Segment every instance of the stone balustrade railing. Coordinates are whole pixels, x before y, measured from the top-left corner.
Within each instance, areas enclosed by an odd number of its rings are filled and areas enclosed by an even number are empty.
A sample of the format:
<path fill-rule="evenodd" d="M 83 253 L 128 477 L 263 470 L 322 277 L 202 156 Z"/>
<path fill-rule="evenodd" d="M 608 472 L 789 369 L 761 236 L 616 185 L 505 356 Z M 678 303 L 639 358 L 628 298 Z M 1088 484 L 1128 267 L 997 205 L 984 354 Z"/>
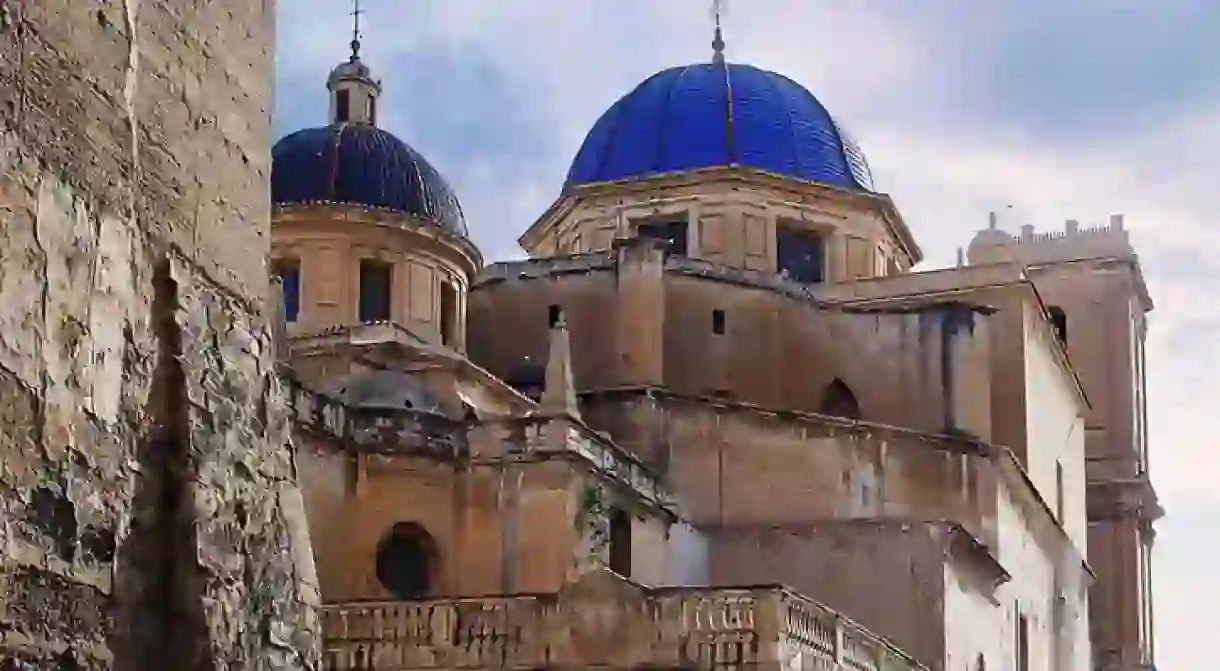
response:
<path fill-rule="evenodd" d="M 451 459 L 468 452 L 466 429 L 462 423 L 435 412 L 406 409 L 382 409 L 350 407 L 337 400 L 314 392 L 285 377 L 283 381 L 287 388 L 291 418 L 298 427 L 353 446 L 364 452 L 385 454 L 406 453 L 426 454 L 439 459 Z"/>
<path fill-rule="evenodd" d="M 326 666 L 330 671 L 377 670 L 531 668 L 557 667 L 737 669 L 742 668 L 811 669 L 870 671 L 916 671 L 924 668 L 882 639 L 820 604 L 778 587 L 708 589 L 674 588 L 648 590 L 623 582 L 624 589 L 638 593 L 632 598 L 581 593 L 401 602 L 356 603 L 327 606 L 322 609 Z"/>

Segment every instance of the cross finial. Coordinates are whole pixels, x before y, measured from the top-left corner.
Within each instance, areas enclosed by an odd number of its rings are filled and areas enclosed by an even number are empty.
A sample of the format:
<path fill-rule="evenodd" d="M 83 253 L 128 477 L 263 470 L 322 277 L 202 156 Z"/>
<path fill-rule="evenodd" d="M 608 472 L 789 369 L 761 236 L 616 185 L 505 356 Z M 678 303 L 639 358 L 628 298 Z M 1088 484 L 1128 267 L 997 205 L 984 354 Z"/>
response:
<path fill-rule="evenodd" d="M 712 5 L 712 11 L 715 23 L 714 38 L 712 44 L 714 52 L 713 59 L 713 63 L 722 64 L 724 61 L 724 53 L 725 44 L 722 32 L 722 20 L 725 9 L 725 0 L 713 0 Z"/>
<path fill-rule="evenodd" d="M 352 13 L 353 19 L 353 37 L 350 45 L 352 50 L 351 59 L 353 63 L 359 59 L 360 39 L 360 17 L 363 12 L 360 8 L 360 0 L 353 0 L 354 4 L 354 9 Z"/>

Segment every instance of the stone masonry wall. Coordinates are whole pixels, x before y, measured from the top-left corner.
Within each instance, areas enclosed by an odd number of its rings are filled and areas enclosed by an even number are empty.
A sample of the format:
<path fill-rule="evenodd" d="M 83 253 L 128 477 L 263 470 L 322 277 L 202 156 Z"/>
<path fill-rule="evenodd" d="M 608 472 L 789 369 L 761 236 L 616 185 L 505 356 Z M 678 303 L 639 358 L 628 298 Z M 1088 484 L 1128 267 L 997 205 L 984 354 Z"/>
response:
<path fill-rule="evenodd" d="M 284 395 L 273 370 L 265 263 L 269 234 L 268 185 L 274 2 L 265 0 L 0 0 L 0 669 L 317 669 L 316 585 L 293 460 Z"/>

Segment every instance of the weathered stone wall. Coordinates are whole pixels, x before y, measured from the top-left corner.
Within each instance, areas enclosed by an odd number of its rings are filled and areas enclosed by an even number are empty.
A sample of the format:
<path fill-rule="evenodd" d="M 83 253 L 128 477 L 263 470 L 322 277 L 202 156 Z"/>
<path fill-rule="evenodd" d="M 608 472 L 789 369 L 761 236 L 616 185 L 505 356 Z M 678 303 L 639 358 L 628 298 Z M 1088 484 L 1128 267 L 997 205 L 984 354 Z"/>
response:
<path fill-rule="evenodd" d="M 269 221 L 268 174 L 274 3 L 239 0 L 0 0 L 0 669 L 301 669 L 318 667 L 315 588 L 283 397 L 273 370 L 265 263 Z"/>

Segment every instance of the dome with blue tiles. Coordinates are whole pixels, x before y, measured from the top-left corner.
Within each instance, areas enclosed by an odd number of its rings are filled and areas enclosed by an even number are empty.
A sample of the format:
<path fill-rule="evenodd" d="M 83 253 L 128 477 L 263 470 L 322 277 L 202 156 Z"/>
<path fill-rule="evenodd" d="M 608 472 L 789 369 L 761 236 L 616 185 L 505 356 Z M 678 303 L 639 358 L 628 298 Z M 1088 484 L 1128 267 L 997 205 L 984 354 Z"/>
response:
<path fill-rule="evenodd" d="M 273 202 L 278 204 L 324 202 L 347 203 L 386 209 L 419 217 L 454 235 L 466 237 L 468 233 L 461 207 L 449 184 L 423 156 L 390 133 L 370 124 L 346 122 L 296 131 L 277 142 L 272 151 L 271 189 Z"/>
<path fill-rule="evenodd" d="M 465 238 L 468 232 L 461 207 L 448 182 L 426 159 L 410 146 L 376 124 L 381 85 L 358 58 L 359 41 L 353 41 L 353 58 L 332 70 L 327 83 L 331 96 L 331 123 L 325 126 L 300 130 L 285 136 L 272 148 L 271 193 L 275 204 L 344 203 L 384 209 L 420 218 L 451 234 Z"/>
<path fill-rule="evenodd" d="M 752 66 L 725 62 L 718 57 L 714 62 L 670 68 L 652 75 L 615 103 L 593 125 L 571 166 L 565 186 L 644 177 L 662 173 L 714 166 L 742 165 L 761 169 L 787 177 L 858 190 L 873 191 L 872 177 L 863 153 L 811 92 L 788 77 Z"/>

